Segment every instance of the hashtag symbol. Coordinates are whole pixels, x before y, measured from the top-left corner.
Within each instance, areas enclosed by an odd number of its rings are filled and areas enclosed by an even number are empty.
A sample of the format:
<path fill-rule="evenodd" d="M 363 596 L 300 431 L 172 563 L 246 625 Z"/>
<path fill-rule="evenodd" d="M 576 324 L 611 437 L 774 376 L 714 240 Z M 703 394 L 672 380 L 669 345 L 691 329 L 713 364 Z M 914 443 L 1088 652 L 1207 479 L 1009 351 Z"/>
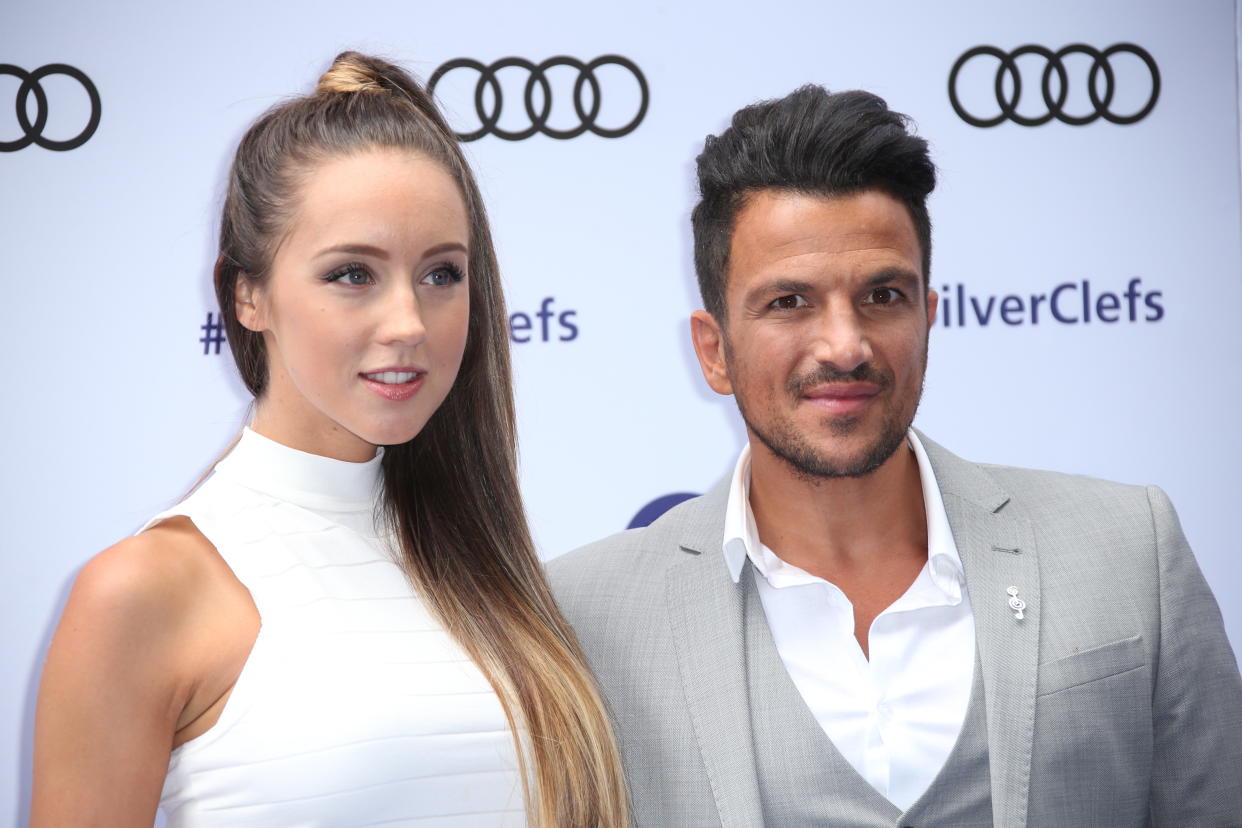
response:
<path fill-rule="evenodd" d="M 216 319 L 212 312 L 207 312 L 207 322 L 200 327 L 204 334 L 198 341 L 203 344 L 203 355 L 209 354 L 214 344 L 214 353 L 219 354 L 221 345 L 226 342 L 223 318 Z"/>

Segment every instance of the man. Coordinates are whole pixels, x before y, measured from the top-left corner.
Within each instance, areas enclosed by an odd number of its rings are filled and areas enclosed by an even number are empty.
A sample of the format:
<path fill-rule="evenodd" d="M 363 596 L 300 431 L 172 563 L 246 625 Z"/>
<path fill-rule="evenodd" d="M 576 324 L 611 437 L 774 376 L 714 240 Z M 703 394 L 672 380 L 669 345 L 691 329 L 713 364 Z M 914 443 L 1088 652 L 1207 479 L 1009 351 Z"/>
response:
<path fill-rule="evenodd" d="M 1162 491 L 1058 474 L 967 463 L 912 429 L 938 297 L 929 289 L 930 225 L 925 204 L 936 178 L 925 144 L 875 95 L 805 87 L 784 98 L 744 108 L 697 160 L 702 198 L 693 215 L 696 268 L 706 309 L 691 316 L 692 340 L 706 381 L 717 393 L 734 395 L 749 435 L 733 474 L 708 493 L 673 509 L 647 528 L 616 535 L 552 563 L 553 585 L 591 660 L 615 718 L 639 826 L 965 826 L 1242 825 L 1242 681 L 1213 599 Z"/>

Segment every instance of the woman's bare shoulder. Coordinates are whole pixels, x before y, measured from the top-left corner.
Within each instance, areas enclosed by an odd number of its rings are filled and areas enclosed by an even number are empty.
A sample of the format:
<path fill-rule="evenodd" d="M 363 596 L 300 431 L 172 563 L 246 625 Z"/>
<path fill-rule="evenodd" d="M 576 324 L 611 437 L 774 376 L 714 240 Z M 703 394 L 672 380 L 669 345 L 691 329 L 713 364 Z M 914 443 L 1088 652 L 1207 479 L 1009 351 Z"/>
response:
<path fill-rule="evenodd" d="M 123 622 L 127 617 L 134 621 L 153 620 L 171 621 L 194 610 L 198 604 L 197 597 L 225 574 L 221 569 L 223 562 L 212 544 L 187 517 L 177 516 L 166 520 L 139 534 L 122 540 L 96 555 L 78 573 L 70 599 L 105 612 L 115 620 Z"/>
<path fill-rule="evenodd" d="M 187 518 L 172 518 L 138 535 L 116 543 L 91 559 L 78 574 L 44 664 L 36 721 L 33 825 L 70 824 L 83 814 L 113 813 L 120 823 L 146 821 L 154 813 L 172 745 L 193 726 L 210 727 L 210 719 L 241 670 L 258 629 L 258 614 L 247 592 L 212 545 Z"/>
<path fill-rule="evenodd" d="M 256 638 L 260 622 L 253 600 L 214 546 L 186 516 L 172 517 L 139 534 L 120 541 L 92 558 L 78 573 L 49 654 L 48 669 L 55 677 L 61 664 L 71 664 L 76 679 L 94 677 L 120 694 L 133 692 L 138 684 L 159 697 L 150 699 L 173 716 L 168 723 L 175 734 L 203 718 L 234 683 Z"/>
<path fill-rule="evenodd" d="M 226 664 L 247 653 L 258 627 L 257 613 L 248 592 L 209 541 L 186 516 L 172 517 L 139 534 L 120 541 L 96 555 L 79 571 L 62 618 L 57 637 L 66 637 L 104 653 L 110 653 L 117 664 L 138 658 L 143 663 L 129 665 L 143 672 L 155 669 L 189 695 L 204 679 L 199 670 L 222 658 Z"/>

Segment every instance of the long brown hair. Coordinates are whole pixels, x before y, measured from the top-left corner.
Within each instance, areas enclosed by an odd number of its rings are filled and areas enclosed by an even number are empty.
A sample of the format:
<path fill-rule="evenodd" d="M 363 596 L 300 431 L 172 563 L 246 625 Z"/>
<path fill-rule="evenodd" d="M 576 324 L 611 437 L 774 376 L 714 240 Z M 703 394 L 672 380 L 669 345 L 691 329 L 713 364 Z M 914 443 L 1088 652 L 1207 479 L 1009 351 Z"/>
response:
<path fill-rule="evenodd" d="M 489 226 L 477 185 L 454 136 L 426 91 L 401 68 L 380 59 L 346 51 L 337 57 L 312 94 L 279 104 L 261 116 L 243 137 L 230 171 L 214 282 L 229 343 L 244 383 L 258 399 L 269 379 L 263 336 L 240 325 L 233 298 L 238 278 L 262 283 L 280 240 L 288 228 L 305 174 L 325 159 L 376 147 L 397 147 L 421 154 L 443 165 L 459 184 L 470 223 L 470 313 L 467 342 L 459 374 L 444 402 L 413 441 L 387 448 L 383 458 L 384 490 L 380 507 L 400 546 L 404 568 L 417 594 L 476 662 L 499 695 L 515 737 L 531 825 L 544 826 L 628 826 L 628 801 L 619 756 L 603 703 L 576 638 L 555 603 L 534 550 L 521 501 L 517 472 L 515 419 L 506 314 Z"/>

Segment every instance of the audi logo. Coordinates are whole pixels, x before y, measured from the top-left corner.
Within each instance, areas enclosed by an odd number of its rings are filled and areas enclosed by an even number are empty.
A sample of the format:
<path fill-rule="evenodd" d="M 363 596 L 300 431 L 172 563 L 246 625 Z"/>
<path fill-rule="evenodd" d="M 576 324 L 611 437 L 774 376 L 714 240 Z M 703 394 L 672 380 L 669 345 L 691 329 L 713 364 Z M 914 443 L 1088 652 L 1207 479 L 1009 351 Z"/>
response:
<path fill-rule="evenodd" d="M 474 141 L 489 134 L 508 141 L 520 141 L 538 133 L 560 140 L 572 139 L 588 131 L 605 138 L 617 138 L 633 132 L 645 117 L 649 101 L 649 90 L 645 76 L 633 61 L 618 55 L 604 55 L 588 62 L 565 56 L 552 57 L 537 64 L 523 58 L 507 57 L 487 65 L 471 58 L 456 58 L 438 67 L 428 80 L 428 91 L 434 95 L 436 87 L 450 72 L 468 70 L 477 73 L 472 102 L 481 125 L 475 130 L 455 133 L 464 142 Z M 615 65 L 627 71 L 637 83 L 640 98 L 635 112 L 629 121 L 619 126 L 604 126 L 597 121 L 603 101 L 601 83 L 595 71 L 607 65 Z M 522 97 L 527 123 L 523 128 L 514 130 L 504 129 L 499 124 L 505 101 L 498 73 L 507 68 L 521 69 L 527 74 Z M 562 129 L 549 125 L 554 97 L 559 99 L 568 92 L 577 120 L 576 125 Z M 565 66 L 578 72 L 571 90 L 563 88 L 554 96 L 548 70 Z M 490 106 L 486 94 L 491 91 Z"/>
<path fill-rule="evenodd" d="M 23 134 L 19 139 L 8 141 L 0 141 L 0 152 L 11 152 L 20 150 L 33 143 L 48 150 L 59 151 L 71 150 L 81 146 L 93 136 L 99 124 L 101 115 L 101 101 L 97 88 L 85 73 L 75 67 L 65 64 L 49 64 L 29 72 L 19 67 L 8 64 L 0 64 L 0 76 L 14 76 L 20 81 L 16 97 L 16 117 Z M 48 97 L 41 83 L 42 79 L 51 75 L 65 75 L 77 81 L 87 93 L 90 103 L 90 113 L 87 123 L 78 135 L 66 140 L 48 139 L 43 133 L 49 117 L 49 104 Z M 35 116 L 32 123 L 28 111 L 29 99 L 33 95 L 35 103 Z"/>
<path fill-rule="evenodd" d="M 963 53 L 953 65 L 948 79 L 949 97 L 953 108 L 964 121 L 976 127 L 985 128 L 996 126 L 1007 120 L 1023 126 L 1040 126 L 1055 118 L 1065 124 L 1077 126 L 1089 124 L 1101 118 L 1115 124 L 1132 124 L 1143 119 L 1153 110 L 1159 97 L 1161 85 L 1159 69 L 1154 59 L 1145 49 L 1130 43 L 1119 43 L 1102 50 L 1077 42 L 1054 51 L 1039 45 L 1024 45 L 1007 53 L 994 46 L 977 46 Z M 986 117 L 970 113 L 961 102 L 958 85 L 960 72 L 970 61 L 986 57 L 995 58 L 997 64 L 993 90 L 1000 114 Z M 1124 83 L 1142 82 L 1149 90 L 1143 107 L 1130 114 L 1113 112 L 1112 106 L 1119 83 L 1118 73 L 1111 60 L 1118 54 L 1128 54 L 1138 58 L 1146 67 L 1151 78 L 1126 76 Z M 1040 114 L 1028 117 L 1017 112 L 1025 85 L 1016 60 L 1026 55 L 1035 55 L 1043 59 L 1044 67 L 1039 82 L 1045 110 Z M 1064 108 L 1072 84 L 1064 59 L 1075 54 L 1086 56 L 1091 62 L 1084 86 L 1093 110 L 1083 114 L 1070 113 Z M 1010 93 L 1005 93 L 1005 78 L 1010 78 Z"/>

